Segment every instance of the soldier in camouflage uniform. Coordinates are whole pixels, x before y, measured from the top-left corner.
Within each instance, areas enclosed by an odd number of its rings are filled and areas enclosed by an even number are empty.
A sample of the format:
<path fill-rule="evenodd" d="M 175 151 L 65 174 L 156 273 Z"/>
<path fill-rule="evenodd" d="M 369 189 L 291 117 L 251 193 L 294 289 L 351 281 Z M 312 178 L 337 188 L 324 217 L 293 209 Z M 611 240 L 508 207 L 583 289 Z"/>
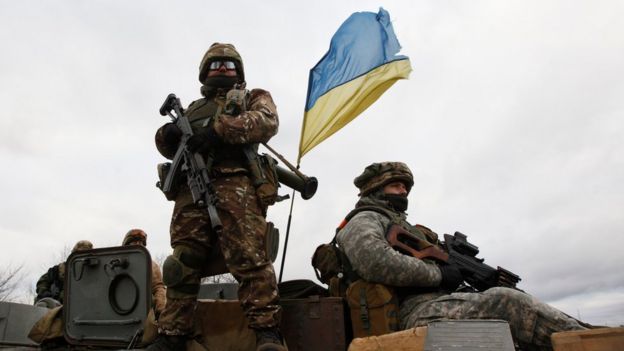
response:
<path fill-rule="evenodd" d="M 552 350 L 550 336 L 553 332 L 584 329 L 580 322 L 520 291 L 508 288 L 498 287 L 481 292 L 454 292 L 462 281 L 461 274 L 455 266 L 446 264 L 442 265 L 399 253 L 391 247 L 385 237 L 386 230 L 391 222 L 399 224 L 413 234 L 435 245 L 439 245 L 437 235 L 426 227 L 420 225 L 412 226 L 406 221 L 407 195 L 414 183 L 411 171 L 405 164 L 398 162 L 385 162 L 371 164 L 354 181 L 360 192 L 356 207 L 369 206 L 377 207 L 379 211 L 365 210 L 356 214 L 337 235 L 338 247 L 346 256 L 356 274 L 366 281 L 394 287 L 398 294 L 400 303 L 399 316 L 402 329 L 423 326 L 434 320 L 445 319 L 497 319 L 509 322 L 513 338 L 524 350 Z"/>
<path fill-rule="evenodd" d="M 36 284 L 36 291 L 35 304 L 37 305 L 39 301 L 45 298 L 49 298 L 57 301 L 61 304 L 63 304 L 63 295 L 65 271 L 65 261 L 52 267 L 40 277 Z M 76 243 L 70 252 L 73 253 L 79 251 L 89 250 L 93 249 L 92 243 L 86 240 L 81 240 Z M 47 306 L 44 302 L 42 305 Z"/>
<path fill-rule="evenodd" d="M 180 185 L 175 201 L 170 230 L 173 254 L 167 258 L 163 266 L 163 276 L 167 291 L 167 304 L 159 319 L 159 339 L 149 348 L 153 350 L 184 349 L 185 342 L 193 331 L 193 315 L 201 278 L 207 275 L 206 270 L 211 258 L 211 249 L 216 245 L 220 246 L 228 270 L 239 282 L 238 297 L 250 327 L 257 333 L 257 350 L 285 350 L 279 328 L 281 310 L 274 269 L 266 254 L 264 246 L 267 225 L 265 217 L 268 204 L 258 197 L 249 168 L 249 162 L 242 149 L 246 147 L 257 147 L 258 143 L 266 142 L 278 132 L 278 117 L 275 105 L 269 92 L 261 89 L 252 89 L 245 99 L 246 108 L 237 115 L 226 115 L 226 102 L 228 92 L 245 84 L 245 80 L 242 60 L 234 45 L 215 43 L 207 51 L 200 65 L 199 80 L 202 84 L 201 91 L 203 98 L 192 102 L 185 112 L 195 133 L 187 144 L 190 150 L 212 158 L 211 177 L 218 200 L 216 207 L 223 226 L 222 233 L 218 236 L 212 230 L 206 209 L 195 206 L 192 197 L 185 184 Z M 160 153 L 171 160 L 177 149 L 181 133 L 175 124 L 167 123 L 156 132 L 156 144 Z"/>
<path fill-rule="evenodd" d="M 164 309 L 166 302 L 166 290 L 163 281 L 160 266 L 152 259 L 151 264 L 152 272 L 151 276 L 152 306 L 156 319 Z M 122 246 L 131 245 L 140 245 L 146 248 L 147 235 L 142 229 L 131 229 L 126 234 L 122 242 Z"/>

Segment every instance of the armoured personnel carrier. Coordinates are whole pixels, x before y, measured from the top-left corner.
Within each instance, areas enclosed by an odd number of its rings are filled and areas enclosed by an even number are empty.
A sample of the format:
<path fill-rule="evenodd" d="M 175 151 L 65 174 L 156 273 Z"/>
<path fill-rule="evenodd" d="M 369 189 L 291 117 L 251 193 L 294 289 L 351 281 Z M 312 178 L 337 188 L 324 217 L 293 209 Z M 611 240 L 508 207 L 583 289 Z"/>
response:
<path fill-rule="evenodd" d="M 141 349 L 155 338 L 157 328 L 151 308 L 151 259 L 147 250 L 141 246 L 123 246 L 76 252 L 68 257 L 65 284 L 65 306 L 49 308 L 6 302 L 0 303 L 0 348 L 19 350 L 54 349 L 58 350 L 109 349 Z M 380 336 L 352 339 L 350 315 L 342 298 L 326 296 L 326 290 L 310 281 L 300 280 L 284 282 L 280 286 L 283 310 L 282 328 L 289 350 L 343 350 L 356 351 L 389 350 L 494 350 L 515 351 L 507 323 L 503 321 L 439 321 L 428 326 Z M 237 284 L 207 284 L 200 288 L 195 336 L 187 345 L 187 350 L 255 350 L 255 335 L 248 327 L 236 297 Z M 610 328 L 579 332 L 568 332 L 553 336 L 556 351 L 579 350 L 595 351 L 624 350 L 624 328 Z"/>

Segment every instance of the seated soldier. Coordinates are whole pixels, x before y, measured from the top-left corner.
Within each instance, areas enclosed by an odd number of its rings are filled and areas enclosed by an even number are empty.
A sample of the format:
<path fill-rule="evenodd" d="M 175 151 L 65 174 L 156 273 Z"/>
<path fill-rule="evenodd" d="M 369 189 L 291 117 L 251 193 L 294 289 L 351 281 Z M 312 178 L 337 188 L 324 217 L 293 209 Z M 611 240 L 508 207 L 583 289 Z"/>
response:
<path fill-rule="evenodd" d="M 65 271 L 65 262 L 62 262 L 52 267 L 40 277 L 36 284 L 36 290 L 35 305 L 51 308 L 63 304 L 63 295 Z M 91 242 L 86 240 L 81 240 L 76 243 L 72 249 L 71 253 L 78 251 L 90 250 L 94 248 Z M 51 299 L 53 303 L 49 303 Z"/>
<path fill-rule="evenodd" d="M 399 321 L 401 329 L 423 326 L 434 320 L 465 319 L 495 319 L 508 321 L 515 342 L 524 350 L 552 350 L 550 336 L 553 332 L 584 329 L 583 323 L 546 304 L 540 302 L 528 294 L 511 288 L 497 287 L 481 292 L 455 292 L 464 279 L 456 265 L 435 262 L 403 254 L 393 249 L 385 237 L 386 231 L 390 224 L 398 224 L 411 233 L 435 245 L 440 245 L 436 234 L 424 226 L 412 226 L 406 220 L 407 196 L 414 183 L 412 173 L 403 162 L 384 162 L 371 164 L 353 181 L 360 191 L 360 198 L 355 207 L 360 209 L 337 234 L 336 239 L 340 250 L 348 260 L 354 278 L 394 288 L 399 302 Z"/>
<path fill-rule="evenodd" d="M 166 304 L 166 290 L 162 278 L 161 270 L 158 264 L 152 259 L 152 275 L 151 279 L 152 283 L 152 307 L 154 308 L 154 312 L 156 319 L 160 315 Z M 142 229 L 130 229 L 125 236 L 122 243 L 122 246 L 131 245 L 137 245 L 146 246 L 147 235 Z"/>

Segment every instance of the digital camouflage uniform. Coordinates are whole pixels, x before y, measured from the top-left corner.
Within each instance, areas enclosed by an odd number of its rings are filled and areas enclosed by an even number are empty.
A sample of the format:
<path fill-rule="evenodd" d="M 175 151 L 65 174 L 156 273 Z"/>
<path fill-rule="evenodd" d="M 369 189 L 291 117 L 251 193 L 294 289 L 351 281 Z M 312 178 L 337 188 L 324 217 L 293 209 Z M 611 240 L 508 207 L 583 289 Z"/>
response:
<path fill-rule="evenodd" d="M 275 105 L 269 92 L 256 88 L 249 92 L 246 111 L 237 116 L 229 116 L 224 113 L 226 90 L 203 85 L 201 91 L 204 98 L 192 102 L 185 112 L 194 131 L 204 128 L 214 121 L 214 130 L 221 142 L 209 152 L 215 158 L 210 175 L 218 200 L 216 207 L 223 226 L 221 234 L 217 236 L 212 230 L 206 209 L 195 206 L 192 197 L 185 184 L 180 184 L 173 211 L 170 229 L 172 252 L 163 265 L 163 276 L 167 289 L 167 304 L 159 319 L 159 333 L 167 335 L 188 335 L 193 330 L 193 314 L 201 278 L 207 275 L 207 268 L 212 257 L 211 250 L 215 245 L 220 246 L 228 270 L 239 282 L 238 297 L 251 328 L 258 329 L 275 327 L 279 324 L 280 308 L 274 269 L 265 252 L 265 233 L 267 225 L 265 218 L 267 207 L 259 203 L 242 150 L 246 146 L 268 141 L 278 130 L 278 117 Z M 244 81 L 241 59 L 234 47 L 228 44 L 216 44 L 209 49 L 200 67 L 200 82 L 204 82 L 208 62 L 217 58 L 232 59 L 236 62 L 240 82 Z M 167 145 L 162 126 L 156 133 L 156 145 L 163 156 L 171 159 L 178 145 Z"/>
<path fill-rule="evenodd" d="M 392 220 L 386 215 L 373 211 L 362 211 L 355 215 L 337 235 L 337 240 L 340 249 L 347 257 L 354 271 L 363 279 L 370 282 L 396 287 L 400 297 L 400 321 L 402 329 L 423 326 L 434 320 L 447 319 L 499 319 L 508 321 L 515 341 L 521 345 L 523 350 L 552 350 L 550 336 L 553 332 L 569 330 L 584 329 L 578 321 L 520 291 L 508 288 L 498 287 L 478 293 L 450 293 L 439 288 L 442 278 L 441 271 L 435 263 L 399 253 L 391 247 L 385 237 L 386 230 L 391 222 L 399 223 L 412 233 L 434 244 L 438 244 L 437 235 L 424 226 L 412 226 L 405 221 L 406 214 L 394 210 L 388 202 L 384 201 L 379 186 L 396 179 L 386 176 L 385 182 L 377 182 L 377 190 L 368 188 L 355 206 L 375 206 L 395 216 Z M 380 178 L 385 176 L 371 171 L 371 178 Z M 364 186 L 360 180 L 356 185 Z"/>

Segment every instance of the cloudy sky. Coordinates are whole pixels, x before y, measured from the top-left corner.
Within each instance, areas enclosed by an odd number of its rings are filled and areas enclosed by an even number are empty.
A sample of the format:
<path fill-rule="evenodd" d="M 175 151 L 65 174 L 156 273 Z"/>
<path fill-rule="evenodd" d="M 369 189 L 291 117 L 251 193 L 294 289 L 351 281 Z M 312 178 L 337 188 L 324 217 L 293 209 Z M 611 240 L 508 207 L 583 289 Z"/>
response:
<path fill-rule="evenodd" d="M 479 247 L 488 264 L 502 266 L 522 276 L 521 288 L 577 317 L 593 323 L 615 325 L 624 324 L 624 183 L 624 98 L 624 3 L 617 1 L 331 1 L 309 2 L 279 1 L 248 2 L 168 1 L 0 1 L 0 161 L 1 267 L 24 264 L 23 289 L 31 290 L 38 276 L 59 260 L 59 252 L 83 238 L 100 247 L 118 245 L 127 230 L 136 226 L 147 231 L 153 256 L 169 254 L 168 228 L 172 206 L 155 187 L 156 164 L 163 161 L 152 143 L 155 130 L 166 121 L 157 111 L 166 95 L 174 91 L 185 104 L 199 97 L 198 64 L 207 47 L 215 41 L 233 42 L 244 57 L 248 86 L 270 90 L 280 113 L 280 131 L 270 144 L 292 160 L 296 159 L 309 71 L 324 54 L 335 31 L 352 12 L 388 9 L 404 55 L 410 56 L 413 69 L 410 79 L 398 82 L 359 118 L 303 157 L 302 171 L 319 179 L 320 187 L 313 200 L 296 199 L 283 279 L 314 278 L 309 260 L 316 246 L 331 239 L 335 227 L 355 203 L 357 191 L 351 181 L 368 163 L 385 160 L 403 160 L 413 169 L 416 183 L 410 195 L 410 219 L 441 234 L 462 231 Z M 289 202 L 278 203 L 268 215 L 285 233 Z"/>

